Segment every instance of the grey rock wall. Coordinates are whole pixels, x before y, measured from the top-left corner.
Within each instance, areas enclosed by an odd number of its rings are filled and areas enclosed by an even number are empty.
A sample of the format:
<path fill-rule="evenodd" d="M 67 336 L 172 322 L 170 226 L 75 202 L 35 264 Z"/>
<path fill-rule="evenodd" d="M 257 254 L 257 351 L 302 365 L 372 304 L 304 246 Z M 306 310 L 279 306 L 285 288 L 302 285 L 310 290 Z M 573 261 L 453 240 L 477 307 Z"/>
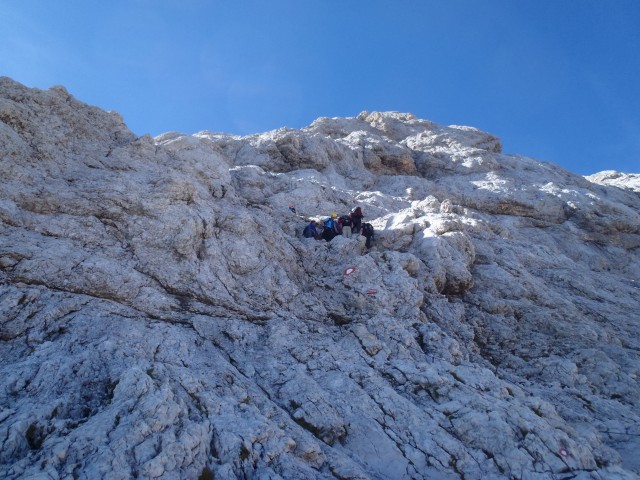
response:
<path fill-rule="evenodd" d="M 470 127 L 444 127 L 407 114 L 365 112 L 353 118 L 321 118 L 303 130 L 285 129 L 244 137 L 208 132 L 135 137 L 118 116 L 83 104 L 59 87 L 40 92 L 0 78 L 0 477 L 15 479 L 242 478 L 439 479 L 635 479 L 640 475 L 640 382 L 640 198 L 636 176 L 607 172 L 585 179 L 551 164 L 503 153 L 498 138 Z M 330 243 L 300 238 L 305 219 L 345 213 L 358 204 L 377 231 L 373 248 L 366 249 L 363 238 L 336 238 Z"/>

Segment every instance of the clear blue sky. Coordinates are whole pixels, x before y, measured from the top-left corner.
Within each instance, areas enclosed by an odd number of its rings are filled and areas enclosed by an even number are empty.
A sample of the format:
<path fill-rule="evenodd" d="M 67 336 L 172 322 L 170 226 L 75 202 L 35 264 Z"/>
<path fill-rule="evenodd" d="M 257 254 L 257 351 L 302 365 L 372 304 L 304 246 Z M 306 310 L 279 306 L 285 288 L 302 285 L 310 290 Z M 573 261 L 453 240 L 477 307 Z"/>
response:
<path fill-rule="evenodd" d="M 471 125 L 500 136 L 506 153 L 518 153 L 557 163 L 576 173 L 588 174 L 607 169 L 640 174 L 640 0 L 183 0 L 64 0 L 0 0 L 0 73 L 35 88 L 63 85 L 79 100 L 121 113 L 135 134 L 157 134 L 171 130 L 189 133 L 205 130 L 242 134 L 260 132 L 282 127 L 302 128 L 321 116 L 353 116 L 364 110 L 398 110 L 443 124 Z"/>

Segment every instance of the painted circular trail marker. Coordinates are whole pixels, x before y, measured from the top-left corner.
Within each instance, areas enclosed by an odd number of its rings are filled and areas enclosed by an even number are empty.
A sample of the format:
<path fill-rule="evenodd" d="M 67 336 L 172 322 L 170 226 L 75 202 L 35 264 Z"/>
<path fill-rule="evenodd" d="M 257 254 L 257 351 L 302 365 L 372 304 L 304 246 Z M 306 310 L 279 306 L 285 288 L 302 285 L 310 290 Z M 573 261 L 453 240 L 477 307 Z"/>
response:
<path fill-rule="evenodd" d="M 560 455 L 564 457 L 568 457 L 569 455 L 569 453 L 564 449 L 560 449 L 559 452 Z"/>
<path fill-rule="evenodd" d="M 372 295 L 373 295 L 377 293 L 377 290 L 375 289 L 370 289 L 366 291 L 367 294 Z"/>
<path fill-rule="evenodd" d="M 344 275 L 347 276 L 348 276 L 355 272 L 355 267 L 349 267 L 344 271 Z"/>

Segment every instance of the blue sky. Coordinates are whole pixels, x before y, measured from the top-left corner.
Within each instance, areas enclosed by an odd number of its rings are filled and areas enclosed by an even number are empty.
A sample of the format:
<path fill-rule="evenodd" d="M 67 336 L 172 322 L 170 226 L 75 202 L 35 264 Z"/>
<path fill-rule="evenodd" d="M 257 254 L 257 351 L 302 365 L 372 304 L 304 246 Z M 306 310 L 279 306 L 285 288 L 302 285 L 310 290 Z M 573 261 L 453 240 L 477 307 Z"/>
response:
<path fill-rule="evenodd" d="M 588 174 L 607 169 L 640 174 L 640 0 L 235 0 L 121 0 L 99 1 L 0 0 L 0 74 L 39 89 L 62 84 L 81 101 L 120 112 L 135 134 L 157 134 L 172 130 L 190 133 L 205 130 L 242 134 L 261 132 L 281 127 L 302 128 L 321 116 L 354 116 L 363 111 L 401 110 L 443 124 L 471 125 L 500 136 L 506 153 L 518 153 L 558 164 L 576 173 Z"/>

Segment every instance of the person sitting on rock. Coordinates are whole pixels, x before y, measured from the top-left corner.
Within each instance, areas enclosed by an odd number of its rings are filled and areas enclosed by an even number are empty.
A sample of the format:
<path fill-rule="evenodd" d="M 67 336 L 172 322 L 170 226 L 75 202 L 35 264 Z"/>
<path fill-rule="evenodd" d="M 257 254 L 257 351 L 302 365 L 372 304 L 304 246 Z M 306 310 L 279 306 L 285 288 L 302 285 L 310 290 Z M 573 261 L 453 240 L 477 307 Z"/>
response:
<path fill-rule="evenodd" d="M 354 235 L 358 235 L 361 233 L 361 229 L 362 219 L 364 216 L 362 212 L 361 207 L 358 206 L 353 209 L 351 213 L 352 225 L 352 230 Z"/>
<path fill-rule="evenodd" d="M 322 238 L 328 242 L 332 240 L 338 233 L 337 214 L 332 212 L 331 216 L 326 219 L 324 223 L 324 229 L 322 234 Z"/>
<path fill-rule="evenodd" d="M 309 224 L 307 225 L 303 231 L 303 236 L 306 238 L 313 238 L 317 240 L 320 239 L 320 235 L 317 228 L 317 223 L 315 220 L 311 220 Z"/>

